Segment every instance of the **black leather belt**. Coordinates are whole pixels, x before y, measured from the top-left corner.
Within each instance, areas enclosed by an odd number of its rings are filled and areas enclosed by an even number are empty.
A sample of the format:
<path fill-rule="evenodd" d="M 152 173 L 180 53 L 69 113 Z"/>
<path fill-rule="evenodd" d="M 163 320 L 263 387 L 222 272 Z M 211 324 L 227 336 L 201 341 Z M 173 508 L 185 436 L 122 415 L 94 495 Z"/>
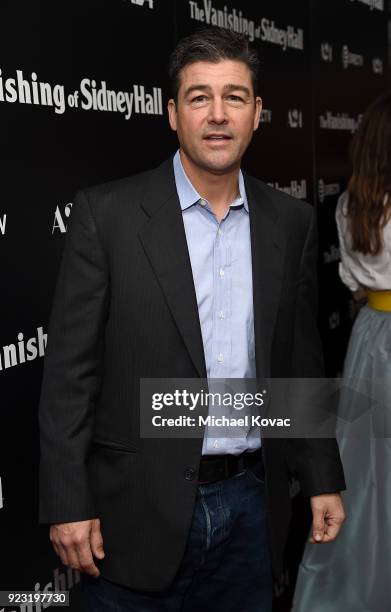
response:
<path fill-rule="evenodd" d="M 235 475 L 247 469 L 261 463 L 260 470 L 264 474 L 262 455 L 262 449 L 255 451 L 246 451 L 237 456 L 228 454 L 224 455 L 211 455 L 202 457 L 200 463 L 198 477 L 199 484 L 206 483 L 210 483 L 225 479 Z"/>

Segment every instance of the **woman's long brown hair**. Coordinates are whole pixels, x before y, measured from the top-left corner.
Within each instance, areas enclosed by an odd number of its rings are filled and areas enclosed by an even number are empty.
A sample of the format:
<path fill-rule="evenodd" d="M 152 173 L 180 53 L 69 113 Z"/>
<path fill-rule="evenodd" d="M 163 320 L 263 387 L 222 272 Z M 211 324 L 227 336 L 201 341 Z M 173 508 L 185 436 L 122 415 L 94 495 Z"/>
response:
<path fill-rule="evenodd" d="M 388 197 L 391 187 L 391 91 L 373 102 L 365 113 L 351 143 L 351 157 L 353 172 L 348 184 L 348 190 L 349 194 L 347 212 L 352 240 L 352 249 L 366 254 L 377 255 L 383 250 L 383 228 L 391 215 L 391 193 Z"/>

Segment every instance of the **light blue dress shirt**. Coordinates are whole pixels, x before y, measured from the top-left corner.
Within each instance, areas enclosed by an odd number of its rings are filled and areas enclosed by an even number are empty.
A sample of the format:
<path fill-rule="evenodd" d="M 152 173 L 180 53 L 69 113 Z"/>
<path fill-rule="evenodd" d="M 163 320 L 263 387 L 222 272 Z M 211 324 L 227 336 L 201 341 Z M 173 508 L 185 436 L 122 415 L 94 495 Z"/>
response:
<path fill-rule="evenodd" d="M 239 172 L 239 195 L 230 205 L 223 219 L 219 224 L 209 203 L 200 196 L 185 173 L 178 149 L 173 161 L 176 186 L 182 211 L 197 300 L 208 380 L 222 378 L 256 378 L 252 278 L 252 269 L 249 212 L 242 171 Z M 255 450 L 261 446 L 259 427 L 250 427 L 239 437 L 211 437 L 206 427 L 201 454 L 239 454 L 246 450 Z"/>

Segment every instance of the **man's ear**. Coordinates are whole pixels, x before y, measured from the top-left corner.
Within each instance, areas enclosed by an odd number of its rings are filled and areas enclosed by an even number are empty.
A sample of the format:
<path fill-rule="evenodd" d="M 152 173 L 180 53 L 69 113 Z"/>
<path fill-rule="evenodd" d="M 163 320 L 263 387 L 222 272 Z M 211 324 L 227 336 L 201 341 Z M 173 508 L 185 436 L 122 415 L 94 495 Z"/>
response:
<path fill-rule="evenodd" d="M 177 121 L 176 112 L 177 114 L 176 108 L 176 104 L 173 98 L 170 98 L 168 102 L 167 107 L 170 126 L 173 131 L 177 131 Z"/>
<path fill-rule="evenodd" d="M 255 113 L 254 122 L 254 131 L 258 129 L 259 124 L 262 110 L 262 100 L 258 95 L 255 100 L 256 109 Z"/>

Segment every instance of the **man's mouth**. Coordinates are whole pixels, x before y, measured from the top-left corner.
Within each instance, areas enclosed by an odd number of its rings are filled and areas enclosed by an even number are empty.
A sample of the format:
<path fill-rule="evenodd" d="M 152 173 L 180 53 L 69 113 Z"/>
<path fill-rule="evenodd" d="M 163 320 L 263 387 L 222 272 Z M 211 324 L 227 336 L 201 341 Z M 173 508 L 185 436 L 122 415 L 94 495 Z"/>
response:
<path fill-rule="evenodd" d="M 205 137 L 206 140 L 214 140 L 218 141 L 225 140 L 230 140 L 231 138 L 232 137 L 222 134 L 218 134 L 220 135 L 214 134 L 212 134 Z"/>

